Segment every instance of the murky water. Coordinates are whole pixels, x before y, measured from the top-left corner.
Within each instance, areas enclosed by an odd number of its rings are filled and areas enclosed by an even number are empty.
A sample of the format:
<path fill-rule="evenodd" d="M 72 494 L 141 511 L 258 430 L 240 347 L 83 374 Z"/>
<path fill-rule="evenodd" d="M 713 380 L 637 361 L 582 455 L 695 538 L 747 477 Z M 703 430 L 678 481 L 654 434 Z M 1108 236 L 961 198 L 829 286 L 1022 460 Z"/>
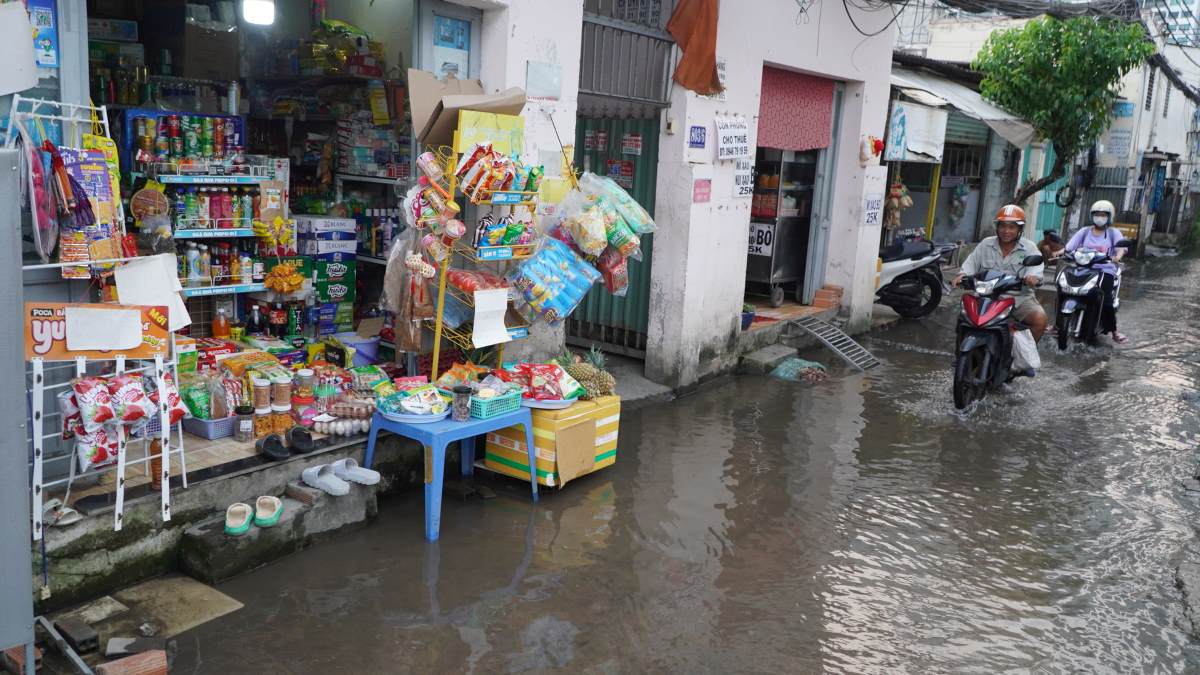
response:
<path fill-rule="evenodd" d="M 384 503 L 378 523 L 221 586 L 247 608 L 181 636 L 175 672 L 669 672 L 1197 672 L 1200 647 L 1188 637 L 1172 570 L 1194 545 L 1200 502 L 1182 489 L 1181 480 L 1194 473 L 1200 416 L 1194 389 L 1200 358 L 1199 262 L 1159 260 L 1129 279 L 1120 322 L 1133 341 L 1121 350 L 1076 348 L 1060 356 L 1043 344 L 1044 371 L 963 413 L 952 412 L 948 355 L 952 340 L 953 308 L 865 340 L 886 365 L 866 375 L 848 374 L 814 386 L 743 377 L 673 403 L 624 414 L 618 464 L 531 505 L 515 481 L 496 480 L 500 498 L 445 503 L 441 542 L 423 542 L 420 493 Z"/>

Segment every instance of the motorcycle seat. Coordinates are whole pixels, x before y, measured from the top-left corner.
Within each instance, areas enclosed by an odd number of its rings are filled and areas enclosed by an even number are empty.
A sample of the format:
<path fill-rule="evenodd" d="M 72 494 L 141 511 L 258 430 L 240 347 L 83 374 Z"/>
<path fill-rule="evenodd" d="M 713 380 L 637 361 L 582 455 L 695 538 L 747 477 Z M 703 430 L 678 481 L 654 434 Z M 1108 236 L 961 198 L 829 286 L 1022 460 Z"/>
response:
<path fill-rule="evenodd" d="M 912 259 L 926 256 L 933 252 L 934 246 L 932 242 L 924 240 L 906 240 L 902 241 L 896 241 L 880 250 L 880 257 L 884 263 L 907 259 Z"/>

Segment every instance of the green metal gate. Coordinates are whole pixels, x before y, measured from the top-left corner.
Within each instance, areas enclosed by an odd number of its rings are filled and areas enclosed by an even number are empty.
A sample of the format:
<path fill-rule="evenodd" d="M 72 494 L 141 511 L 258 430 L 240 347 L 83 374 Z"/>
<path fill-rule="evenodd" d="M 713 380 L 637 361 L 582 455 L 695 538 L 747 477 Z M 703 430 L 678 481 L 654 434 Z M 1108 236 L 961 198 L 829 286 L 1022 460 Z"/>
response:
<path fill-rule="evenodd" d="M 1037 242 L 1042 238 L 1042 232 L 1049 229 L 1061 234 L 1066 209 L 1059 206 L 1056 201 L 1058 191 L 1069 182 L 1069 174 L 1046 187 L 1035 196 L 1038 202 L 1036 229 L 1027 228 L 1023 235 Z M 1049 173 L 1053 167 L 1056 157 L 1056 153 L 1052 145 L 1047 143 L 1044 154 L 1044 163 L 1041 176 Z M 1023 180 L 1028 180 L 1027 175 Z"/>
<path fill-rule="evenodd" d="M 650 213 L 654 213 L 659 134 L 658 121 L 657 116 L 644 119 L 578 117 L 575 144 L 575 162 L 578 169 L 613 177 Z M 641 238 L 642 261 L 629 260 L 629 287 L 625 297 L 614 297 L 601 285 L 597 284 L 567 321 L 567 342 L 579 346 L 597 346 L 607 351 L 638 357 L 645 357 L 653 235 L 646 235 Z M 640 155 L 630 152 L 636 147 L 640 149 Z"/>

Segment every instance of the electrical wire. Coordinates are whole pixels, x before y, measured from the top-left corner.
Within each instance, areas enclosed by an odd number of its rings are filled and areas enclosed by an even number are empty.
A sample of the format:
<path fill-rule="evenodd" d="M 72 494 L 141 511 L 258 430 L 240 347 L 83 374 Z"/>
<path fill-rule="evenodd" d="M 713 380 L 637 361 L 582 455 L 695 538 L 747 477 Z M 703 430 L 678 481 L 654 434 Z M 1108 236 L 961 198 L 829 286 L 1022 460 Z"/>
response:
<path fill-rule="evenodd" d="M 909 5 L 910 0 L 905 0 L 898 10 L 893 10 L 893 16 L 891 20 L 880 29 L 872 33 L 868 33 L 861 28 L 855 20 L 850 8 L 850 0 L 842 0 L 843 7 L 850 22 L 854 29 L 866 38 L 871 38 L 879 35 L 886 31 L 896 22 L 900 15 Z M 861 10 L 861 7 L 855 5 Z M 872 11 L 870 10 L 862 10 L 863 11 Z"/>

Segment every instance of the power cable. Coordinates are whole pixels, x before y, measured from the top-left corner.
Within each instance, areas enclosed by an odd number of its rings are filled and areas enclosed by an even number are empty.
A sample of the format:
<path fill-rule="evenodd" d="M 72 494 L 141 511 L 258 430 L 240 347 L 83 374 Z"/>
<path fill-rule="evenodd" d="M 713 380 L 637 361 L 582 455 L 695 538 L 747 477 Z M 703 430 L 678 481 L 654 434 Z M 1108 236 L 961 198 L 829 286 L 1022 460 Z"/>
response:
<path fill-rule="evenodd" d="M 861 28 L 855 20 L 850 8 L 849 0 L 842 0 L 843 7 L 851 24 L 855 29 L 859 33 L 867 38 L 871 38 L 879 35 L 886 31 L 896 22 L 900 15 L 909 5 L 910 0 L 906 0 L 901 5 L 899 10 L 893 10 L 893 16 L 891 20 L 880 29 L 872 33 L 868 33 Z"/>

